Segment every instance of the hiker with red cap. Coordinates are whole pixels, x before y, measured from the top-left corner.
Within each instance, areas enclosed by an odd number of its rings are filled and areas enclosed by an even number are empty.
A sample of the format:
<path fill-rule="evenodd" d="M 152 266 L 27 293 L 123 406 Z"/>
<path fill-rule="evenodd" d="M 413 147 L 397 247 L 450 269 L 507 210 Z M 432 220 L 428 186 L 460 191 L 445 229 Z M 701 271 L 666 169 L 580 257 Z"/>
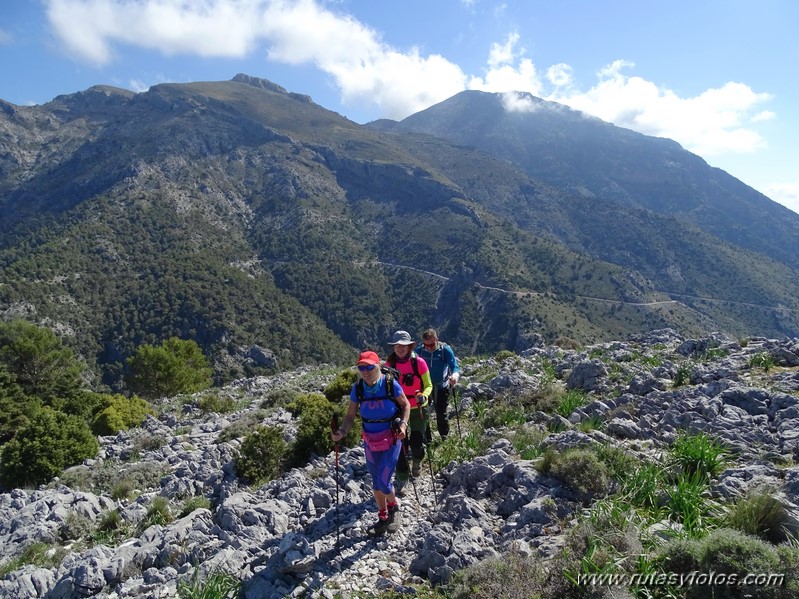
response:
<path fill-rule="evenodd" d="M 381 372 L 379 355 L 372 351 L 364 351 L 359 356 L 357 363 L 360 378 L 352 387 L 348 411 L 340 427 L 331 434 L 335 444 L 348 433 L 354 422 L 356 415 L 360 414 L 363 426 L 363 437 L 367 467 L 372 479 L 373 491 L 378 510 L 378 521 L 370 528 L 369 533 L 375 535 L 398 530 L 400 523 L 399 507 L 392 480 L 408 428 L 410 413 L 410 404 L 399 382 Z"/>

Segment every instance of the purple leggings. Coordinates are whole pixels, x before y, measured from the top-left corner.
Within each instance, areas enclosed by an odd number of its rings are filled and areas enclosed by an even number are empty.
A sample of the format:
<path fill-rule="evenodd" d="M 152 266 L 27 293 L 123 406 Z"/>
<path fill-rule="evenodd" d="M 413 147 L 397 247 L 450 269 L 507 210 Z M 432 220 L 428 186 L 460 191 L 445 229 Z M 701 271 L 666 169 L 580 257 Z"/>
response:
<path fill-rule="evenodd" d="M 397 441 L 388 450 L 382 451 L 373 451 L 369 449 L 368 445 L 364 443 L 365 454 L 367 467 L 372 479 L 373 489 L 381 492 L 387 495 L 393 493 L 392 479 L 398 460 L 402 446 L 401 442 Z"/>

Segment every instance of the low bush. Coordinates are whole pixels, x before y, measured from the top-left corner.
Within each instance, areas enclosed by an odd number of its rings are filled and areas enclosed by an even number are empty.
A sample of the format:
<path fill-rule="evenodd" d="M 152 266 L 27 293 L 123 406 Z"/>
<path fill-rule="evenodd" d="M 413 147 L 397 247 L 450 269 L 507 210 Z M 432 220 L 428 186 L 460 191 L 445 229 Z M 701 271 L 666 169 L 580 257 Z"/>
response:
<path fill-rule="evenodd" d="M 756 537 L 734 530 L 723 528 L 712 532 L 702 539 L 694 540 L 671 540 L 659 551 L 659 559 L 664 571 L 688 576 L 711 573 L 728 577 L 733 574 L 740 582 L 747 575 L 761 575 L 760 584 L 697 584 L 684 586 L 687 599 L 703 599 L 710 597 L 721 599 L 742 599 L 746 597 L 756 597 L 760 599 L 786 599 L 796 596 L 798 586 L 797 571 L 799 552 L 795 547 L 782 546 L 778 548 Z M 765 584 L 771 574 L 771 584 Z"/>
<path fill-rule="evenodd" d="M 217 441 L 219 443 L 230 441 L 234 439 L 245 437 L 256 429 L 268 417 L 269 413 L 263 409 L 259 409 L 253 412 L 246 412 L 240 419 L 226 427 L 218 434 Z"/>
<path fill-rule="evenodd" d="M 494 599 L 498 597 L 505 599 L 529 599 L 540 595 L 546 583 L 547 570 L 536 557 L 511 552 L 503 555 L 486 559 L 456 572 L 445 588 L 446 597 L 453 599 Z"/>
<path fill-rule="evenodd" d="M 710 479 L 722 471 L 726 463 L 726 459 L 729 452 L 723 444 L 702 432 L 695 434 L 683 433 L 674 441 L 669 450 L 668 463 L 677 468 L 678 472 L 690 476 L 695 474 L 706 479 Z"/>
<path fill-rule="evenodd" d="M 168 498 L 157 496 L 152 501 L 143 520 L 139 524 L 139 532 L 142 532 L 152 525 L 156 525 L 163 526 L 170 523 L 174 520 L 170 507 Z"/>
<path fill-rule="evenodd" d="M 84 515 L 74 512 L 70 512 L 67 516 L 62 524 L 59 528 L 58 534 L 61 541 L 65 542 L 82 539 L 89 536 L 94 531 L 95 525 L 91 519 Z"/>
<path fill-rule="evenodd" d="M 559 479 L 567 486 L 587 498 L 606 494 L 610 488 L 610 480 L 608 468 L 599 458 L 596 453 L 589 449 L 579 448 L 574 448 L 559 452 L 548 450 L 545 454 L 540 467 L 543 473 L 553 476 Z"/>
<path fill-rule="evenodd" d="M 84 460 L 95 456 L 99 448 L 98 443 L 85 421 L 78 417 L 65 414 L 44 406 L 16 432 L 15 436 L 0 449 L 0 482 L 4 488 L 9 489 L 43 484 L 66 468 L 80 463 Z"/>
<path fill-rule="evenodd" d="M 331 438 L 331 425 L 333 414 L 337 415 L 339 422 L 343 422 L 345 410 L 349 405 L 335 405 L 330 403 L 325 396 L 317 393 L 300 396 L 288 406 L 289 411 L 299 419 L 296 438 L 291 450 L 291 466 L 306 465 L 311 455 L 326 455 L 333 450 L 333 442 Z M 344 446 L 354 446 L 360 439 L 362 429 L 359 418 L 356 418 L 348 434 L 341 442 Z"/>
<path fill-rule="evenodd" d="M 120 395 L 100 395 L 100 408 L 94 417 L 91 426 L 94 433 L 101 436 L 114 435 L 121 431 L 141 425 L 149 414 L 155 413 L 147 402 L 135 395 L 130 398 Z"/>
<path fill-rule="evenodd" d="M 763 491 L 758 491 L 739 499 L 729 506 L 724 518 L 724 526 L 758 537 L 775 544 L 787 540 L 791 536 L 788 530 L 790 519 L 788 512 L 781 502 L 770 493 Z"/>
<path fill-rule="evenodd" d="M 323 392 L 328 401 L 335 403 L 339 402 L 344 398 L 349 396 L 353 385 L 357 379 L 357 373 L 351 369 L 347 369 L 338 373 L 333 381 L 326 386 Z"/>
<path fill-rule="evenodd" d="M 211 503 L 209 499 L 205 497 L 192 497 L 185 501 L 179 513 L 178 518 L 183 518 L 198 509 L 211 509 Z"/>
<path fill-rule="evenodd" d="M 274 426 L 259 426 L 244 439 L 234 463 L 237 475 L 253 485 L 269 481 L 283 473 L 288 447 L 283 437 L 283 430 Z"/>
<path fill-rule="evenodd" d="M 189 581 L 179 581 L 177 591 L 179 599 L 232 599 L 240 595 L 241 581 L 232 573 L 220 570 L 215 570 L 208 573 L 201 579 L 199 567 Z"/>
<path fill-rule="evenodd" d="M 234 412 L 238 408 L 236 401 L 232 398 L 228 396 L 221 397 L 217 394 L 208 394 L 200 397 L 197 401 L 197 406 L 203 414 L 216 413 L 224 414 Z"/>

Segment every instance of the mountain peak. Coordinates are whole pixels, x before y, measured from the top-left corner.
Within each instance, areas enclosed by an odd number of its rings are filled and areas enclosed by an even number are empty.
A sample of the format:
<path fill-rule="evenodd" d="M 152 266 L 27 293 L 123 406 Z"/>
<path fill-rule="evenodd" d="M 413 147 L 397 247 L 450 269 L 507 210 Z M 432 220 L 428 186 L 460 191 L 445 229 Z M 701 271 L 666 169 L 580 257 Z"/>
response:
<path fill-rule="evenodd" d="M 246 84 L 257 88 L 287 95 L 296 100 L 312 103 L 312 98 L 308 95 L 289 92 L 286 89 L 279 85 L 266 79 L 251 76 L 240 73 L 233 77 L 231 81 Z"/>
<path fill-rule="evenodd" d="M 287 90 L 281 86 L 269 80 L 255 77 L 241 73 L 239 73 L 232 78 L 232 81 L 246 84 L 255 87 L 279 93 L 288 94 Z"/>

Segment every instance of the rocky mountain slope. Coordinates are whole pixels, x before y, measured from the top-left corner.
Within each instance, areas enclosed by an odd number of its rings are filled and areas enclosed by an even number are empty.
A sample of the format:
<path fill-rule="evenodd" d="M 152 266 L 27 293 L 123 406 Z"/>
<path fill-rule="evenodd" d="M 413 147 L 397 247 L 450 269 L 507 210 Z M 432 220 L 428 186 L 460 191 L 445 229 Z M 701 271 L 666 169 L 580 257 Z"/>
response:
<path fill-rule="evenodd" d="M 269 81 L 238 74 L 232 81 L 159 85 L 139 94 L 102 85 L 31 108 L 0 103 L 0 318 L 21 317 L 58 331 L 97 373 L 97 382 L 124 391 L 125 361 L 139 345 L 175 336 L 194 339 L 213 360 L 217 381 L 271 373 L 315 362 L 347 363 L 365 346 L 380 347 L 396 328 L 419 331 L 433 324 L 466 355 L 527 348 L 534 341 L 570 337 L 586 344 L 668 326 L 689 337 L 718 329 L 732 336 L 794 336 L 799 330 L 799 279 L 796 275 L 797 219 L 776 210 L 773 203 L 748 188 L 713 183 L 722 176 L 672 142 L 633 135 L 571 115 L 542 121 L 539 113 L 507 115 L 495 95 L 464 95 L 400 124 L 361 126 Z M 575 155 L 588 137 L 600 146 Z M 610 192 L 613 177 L 624 197 Z M 470 135 L 450 141 L 454 129 Z M 672 162 L 691 175 L 676 176 Z M 708 212 L 720 217 L 689 219 Z M 512 156 L 499 149 L 518 148 Z"/>
<path fill-rule="evenodd" d="M 511 162 L 532 177 L 573 195 L 591 198 L 595 203 L 641 207 L 656 213 L 685 219 L 718 238 L 772 257 L 792 266 L 797 266 L 796 241 L 799 230 L 799 219 L 788 209 L 771 201 L 720 169 L 712 168 L 702 159 L 671 140 L 648 136 L 616 126 L 553 102 L 548 102 L 527 94 L 492 94 L 468 90 L 397 123 L 379 121 L 377 127 L 383 130 L 424 133 L 478 149 Z M 743 218 L 750 225 L 745 228 L 738 226 Z"/>
<path fill-rule="evenodd" d="M 0 565 L 8 572 L 0 580 L 0 595 L 21 599 L 37 597 L 56 599 L 91 596 L 105 598 L 174 597 L 180 584 L 228 571 L 241 581 L 245 598 L 354 596 L 386 590 L 409 592 L 427 583 L 444 584 L 481 560 L 499 555 L 524 555 L 544 565 L 554 563 L 588 506 L 618 491 L 617 487 L 577 489 L 562 477 L 540 472 L 545 447 L 558 454 L 574 447 L 602 447 L 659 464 L 675 439 L 685 432 L 707 434 L 730 450 L 722 471 L 711 480 L 708 493 L 722 505 L 761 487 L 773 491 L 786 512 L 786 531 L 799 529 L 799 340 L 754 338 L 739 342 L 717 334 L 690 340 L 667 328 L 624 341 L 597 344 L 577 350 L 541 345 L 514 356 L 508 352 L 464 364 L 461 393 L 450 439 L 433 447 L 441 459 L 456 446 L 463 449 L 478 437 L 486 451 L 445 464 L 407 488 L 401 506 L 402 527 L 398 533 L 376 540 L 365 535 L 375 512 L 362 449 L 355 447 L 320 457 L 260 487 L 246 487 L 236 476 L 233 463 L 245 430 L 257 423 L 280 426 L 289 440 L 296 433 L 296 422 L 286 410 L 274 406 L 274 398 L 294 392 L 318 392 L 333 378 L 333 369 L 302 369 L 291 373 L 238 380 L 217 394 L 237 400 L 240 409 L 225 415 L 201 413 L 198 397 L 164 399 L 160 418 L 151 418 L 140 428 L 102 439 L 99 458 L 71 469 L 47 487 L 0 494 Z M 557 389 L 578 392 L 584 400 L 563 416 L 543 409 L 540 399 Z M 33 543 L 44 543 L 52 564 L 22 565 L 18 560 Z M 117 530 L 140 531 L 114 540 L 96 533 L 114 509 L 120 518 Z M 570 596 L 569 585 L 559 571 L 542 596 Z M 134 499 L 113 499 L 110 489 L 126 479 Z M 158 501 L 167 506 L 176 519 L 152 520 Z M 679 536 L 683 525 L 665 516 L 659 527 Z M 650 532 L 635 529 L 642 540 Z"/>

